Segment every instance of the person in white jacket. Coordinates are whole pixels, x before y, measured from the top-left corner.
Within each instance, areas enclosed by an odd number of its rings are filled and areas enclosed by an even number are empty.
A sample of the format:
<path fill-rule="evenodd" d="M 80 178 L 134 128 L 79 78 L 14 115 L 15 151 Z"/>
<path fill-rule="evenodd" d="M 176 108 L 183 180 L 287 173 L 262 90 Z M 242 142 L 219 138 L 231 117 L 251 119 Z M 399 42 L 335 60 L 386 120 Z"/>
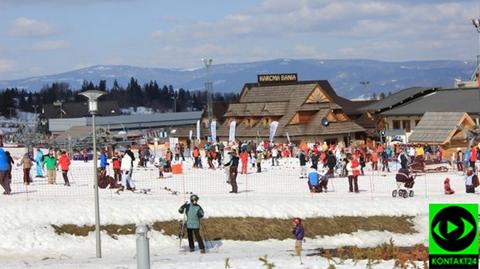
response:
<path fill-rule="evenodd" d="M 118 191 L 122 191 L 126 188 L 131 188 L 129 189 L 133 191 L 135 190 L 135 186 L 132 179 L 131 175 L 133 167 L 132 164 L 132 158 L 128 155 L 130 154 L 123 154 L 123 157 L 121 162 L 122 182 L 122 187 Z"/>

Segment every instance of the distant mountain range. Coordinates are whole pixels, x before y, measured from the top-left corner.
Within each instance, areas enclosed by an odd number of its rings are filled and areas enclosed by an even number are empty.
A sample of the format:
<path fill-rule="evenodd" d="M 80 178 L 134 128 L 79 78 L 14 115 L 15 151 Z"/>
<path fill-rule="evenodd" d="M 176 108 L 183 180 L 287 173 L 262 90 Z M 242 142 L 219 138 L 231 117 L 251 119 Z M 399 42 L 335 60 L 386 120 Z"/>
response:
<path fill-rule="evenodd" d="M 274 73 L 298 73 L 299 80 L 328 80 L 341 96 L 352 98 L 370 97 L 372 93 L 391 92 L 413 86 L 435 86 L 452 87 L 455 78 L 464 79 L 469 79 L 475 68 L 475 61 L 439 60 L 435 61 L 388 62 L 372 60 L 357 60 L 275 59 L 277 60 L 262 61 L 247 63 L 221 64 L 212 66 L 210 74 L 214 83 L 214 92 L 239 92 L 245 83 L 256 82 L 257 74 Z M 23 88 L 37 92 L 42 86 L 56 82 L 66 82 L 74 89 L 80 88 L 84 80 L 92 81 L 96 84 L 101 80 L 106 80 L 109 88 L 116 78 L 120 85 L 126 86 L 131 77 L 135 77 L 142 84 L 151 80 L 156 80 L 159 85 L 172 85 L 176 88 L 193 89 L 203 89 L 206 78 L 206 68 L 185 69 L 147 68 L 121 65 L 99 65 L 54 75 L 33 77 L 24 79 L 0 81 L 0 89 L 11 87 Z"/>

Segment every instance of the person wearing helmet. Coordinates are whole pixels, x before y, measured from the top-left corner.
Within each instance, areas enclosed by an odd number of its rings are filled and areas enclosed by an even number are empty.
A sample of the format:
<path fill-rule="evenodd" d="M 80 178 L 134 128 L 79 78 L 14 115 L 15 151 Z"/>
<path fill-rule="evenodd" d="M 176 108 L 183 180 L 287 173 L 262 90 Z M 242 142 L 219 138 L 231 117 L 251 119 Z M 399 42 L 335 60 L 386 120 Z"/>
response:
<path fill-rule="evenodd" d="M 204 217 L 204 212 L 202 208 L 198 203 L 199 197 L 194 194 L 190 196 L 190 203 L 186 202 L 178 210 L 180 214 L 185 214 L 187 218 L 186 224 L 189 247 L 192 253 L 195 249 L 193 237 L 194 234 L 198 243 L 200 251 L 203 255 L 205 252 L 205 247 L 202 239 L 200 235 L 200 219 Z"/>
<path fill-rule="evenodd" d="M 297 256 L 301 256 L 302 247 L 302 243 L 304 239 L 304 229 L 301 222 L 302 221 L 301 218 L 295 217 L 293 220 L 293 222 L 294 226 L 292 230 L 292 234 L 294 234 L 296 240 L 295 243 L 295 251 Z"/>

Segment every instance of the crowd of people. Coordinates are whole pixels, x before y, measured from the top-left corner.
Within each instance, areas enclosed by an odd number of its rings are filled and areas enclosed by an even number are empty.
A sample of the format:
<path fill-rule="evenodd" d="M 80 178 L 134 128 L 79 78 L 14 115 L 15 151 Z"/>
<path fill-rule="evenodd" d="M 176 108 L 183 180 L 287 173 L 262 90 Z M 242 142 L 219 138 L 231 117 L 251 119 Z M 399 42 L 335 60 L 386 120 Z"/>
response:
<path fill-rule="evenodd" d="M 435 163 L 450 161 L 465 175 L 466 189 L 468 193 L 475 192 L 478 183 L 476 163 L 480 156 L 480 151 L 476 145 L 463 152 L 458 148 L 450 160 L 445 159 L 445 152 L 440 146 L 390 144 L 356 145 L 345 146 L 343 143 L 329 144 L 325 142 L 308 145 L 304 144 L 298 146 L 291 144 L 274 144 L 264 141 L 257 143 L 250 141 L 226 144 L 217 142 L 204 143 L 202 150 L 198 145 L 190 148 L 182 143 L 177 143 L 172 147 L 173 151 L 168 147 L 160 154 L 156 154 L 146 145 L 139 147 L 137 157 L 129 146 L 124 150 L 114 151 L 100 150 L 99 186 L 104 187 L 117 188 L 119 192 L 126 190 L 135 191 L 135 184 L 133 178 L 133 169 L 136 165 L 140 167 L 157 167 L 160 179 L 164 177 L 166 173 L 172 172 L 172 164 L 184 162 L 186 157 L 192 159 L 193 169 L 203 169 L 203 163 L 207 163 L 207 169 L 224 169 L 227 183 L 231 185 L 231 193 L 238 193 L 237 179 L 238 173 L 246 174 L 250 167 L 257 173 L 262 173 L 262 164 L 271 163 L 271 167 L 285 165 L 283 159 L 297 158 L 300 172 L 299 177 L 307 180 L 308 189 L 313 193 L 327 192 L 329 179 L 335 177 L 346 177 L 350 192 L 359 193 L 358 178 L 364 174 L 367 167 L 374 171 L 390 172 L 390 162 L 398 162 L 402 169 L 409 170 L 411 166 L 420 160 Z M 34 177 L 42 177 L 46 174 L 48 184 L 57 184 L 56 176 L 57 170 L 61 171 L 65 187 L 70 187 L 69 173 L 71 162 L 69 155 L 64 151 L 50 149 L 45 153 L 40 149 L 36 149 L 35 154 L 27 153 L 16 163 L 23 168 L 23 182 L 27 185 L 33 181 L 30 175 L 31 169 L 35 166 Z M 11 193 L 10 183 L 12 178 L 11 173 L 14 162 L 10 154 L 2 149 L 0 153 L 0 182 L 7 195 Z M 89 161 L 91 155 L 88 149 L 84 149 L 81 155 L 84 161 Z M 107 166 L 112 165 L 113 177 L 107 176 Z"/>

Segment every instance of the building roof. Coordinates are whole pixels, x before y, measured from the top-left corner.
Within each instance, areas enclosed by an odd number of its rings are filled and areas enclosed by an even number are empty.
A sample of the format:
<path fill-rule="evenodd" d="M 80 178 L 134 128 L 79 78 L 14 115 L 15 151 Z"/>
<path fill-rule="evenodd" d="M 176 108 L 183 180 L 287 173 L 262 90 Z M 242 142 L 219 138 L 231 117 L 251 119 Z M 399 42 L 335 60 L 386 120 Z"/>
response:
<path fill-rule="evenodd" d="M 71 103 L 63 103 L 61 107 L 50 104 L 44 104 L 43 109 L 42 116 L 47 119 L 62 118 L 76 118 L 83 117 L 91 115 L 88 110 L 88 102 L 73 102 Z M 114 116 L 122 114 L 119 107 L 117 101 L 100 101 L 98 104 L 98 111 L 97 115 L 104 116 Z"/>
<path fill-rule="evenodd" d="M 426 112 L 442 112 L 446 111 L 455 112 L 465 112 L 471 114 L 480 114 L 480 89 L 476 88 L 471 88 L 469 89 L 440 89 L 428 94 L 415 99 L 405 104 L 389 110 L 382 112 L 381 115 L 386 116 L 417 115 L 422 115 Z"/>
<path fill-rule="evenodd" d="M 102 117 L 96 117 L 95 120 L 97 126 L 105 127 L 111 130 L 121 130 L 125 129 L 129 130 L 136 129 L 162 128 L 166 127 L 190 125 L 195 125 L 197 121 L 201 119 L 202 111 L 197 111 L 195 112 L 160 113 L 147 114 L 129 115 Z M 49 126 L 51 132 L 61 132 L 67 130 L 71 127 L 76 126 L 91 126 L 92 120 L 89 116 L 88 118 L 62 119 L 49 119 Z"/>
<path fill-rule="evenodd" d="M 428 94 L 437 90 L 437 88 L 413 87 L 412 87 L 397 92 L 378 101 L 372 104 L 370 104 L 360 108 L 359 109 L 363 111 L 368 111 L 379 112 L 396 107 L 396 106 L 401 105 L 421 96 Z"/>
<path fill-rule="evenodd" d="M 290 136 L 305 136 L 344 134 L 365 131 L 365 129 L 353 121 L 349 120 L 341 122 L 331 122 L 328 127 L 324 127 L 321 123 L 322 118 L 326 117 L 332 111 L 342 111 L 342 107 L 337 103 L 342 103 L 345 107 L 349 107 L 350 111 L 356 111 L 350 100 L 339 97 L 327 81 L 323 80 L 321 81 L 306 81 L 291 83 L 284 83 L 276 85 L 261 85 L 254 83 L 245 85 L 240 96 L 239 103 L 230 105 L 225 117 L 262 117 L 271 116 L 273 120 L 278 120 L 279 124 L 277 130 L 277 134 L 283 136 L 288 132 Z M 243 126 L 239 123 L 236 124 L 242 128 L 236 128 L 236 136 L 240 137 L 265 136 L 269 136 L 269 125 L 261 122 L 258 122 L 251 127 Z M 314 112 L 308 123 L 302 124 L 291 124 L 291 120 L 301 111 L 310 111 Z M 218 136 L 228 136 L 228 124 L 223 124 L 218 131 Z M 306 103 L 312 96 L 316 96 L 311 103 Z"/>
<path fill-rule="evenodd" d="M 409 142 L 416 143 L 446 144 L 459 132 L 461 132 L 459 125 L 465 126 L 468 128 L 474 126 L 474 122 L 468 114 L 464 112 L 426 112 L 423 116 L 421 120 L 413 131 L 409 138 Z"/>

